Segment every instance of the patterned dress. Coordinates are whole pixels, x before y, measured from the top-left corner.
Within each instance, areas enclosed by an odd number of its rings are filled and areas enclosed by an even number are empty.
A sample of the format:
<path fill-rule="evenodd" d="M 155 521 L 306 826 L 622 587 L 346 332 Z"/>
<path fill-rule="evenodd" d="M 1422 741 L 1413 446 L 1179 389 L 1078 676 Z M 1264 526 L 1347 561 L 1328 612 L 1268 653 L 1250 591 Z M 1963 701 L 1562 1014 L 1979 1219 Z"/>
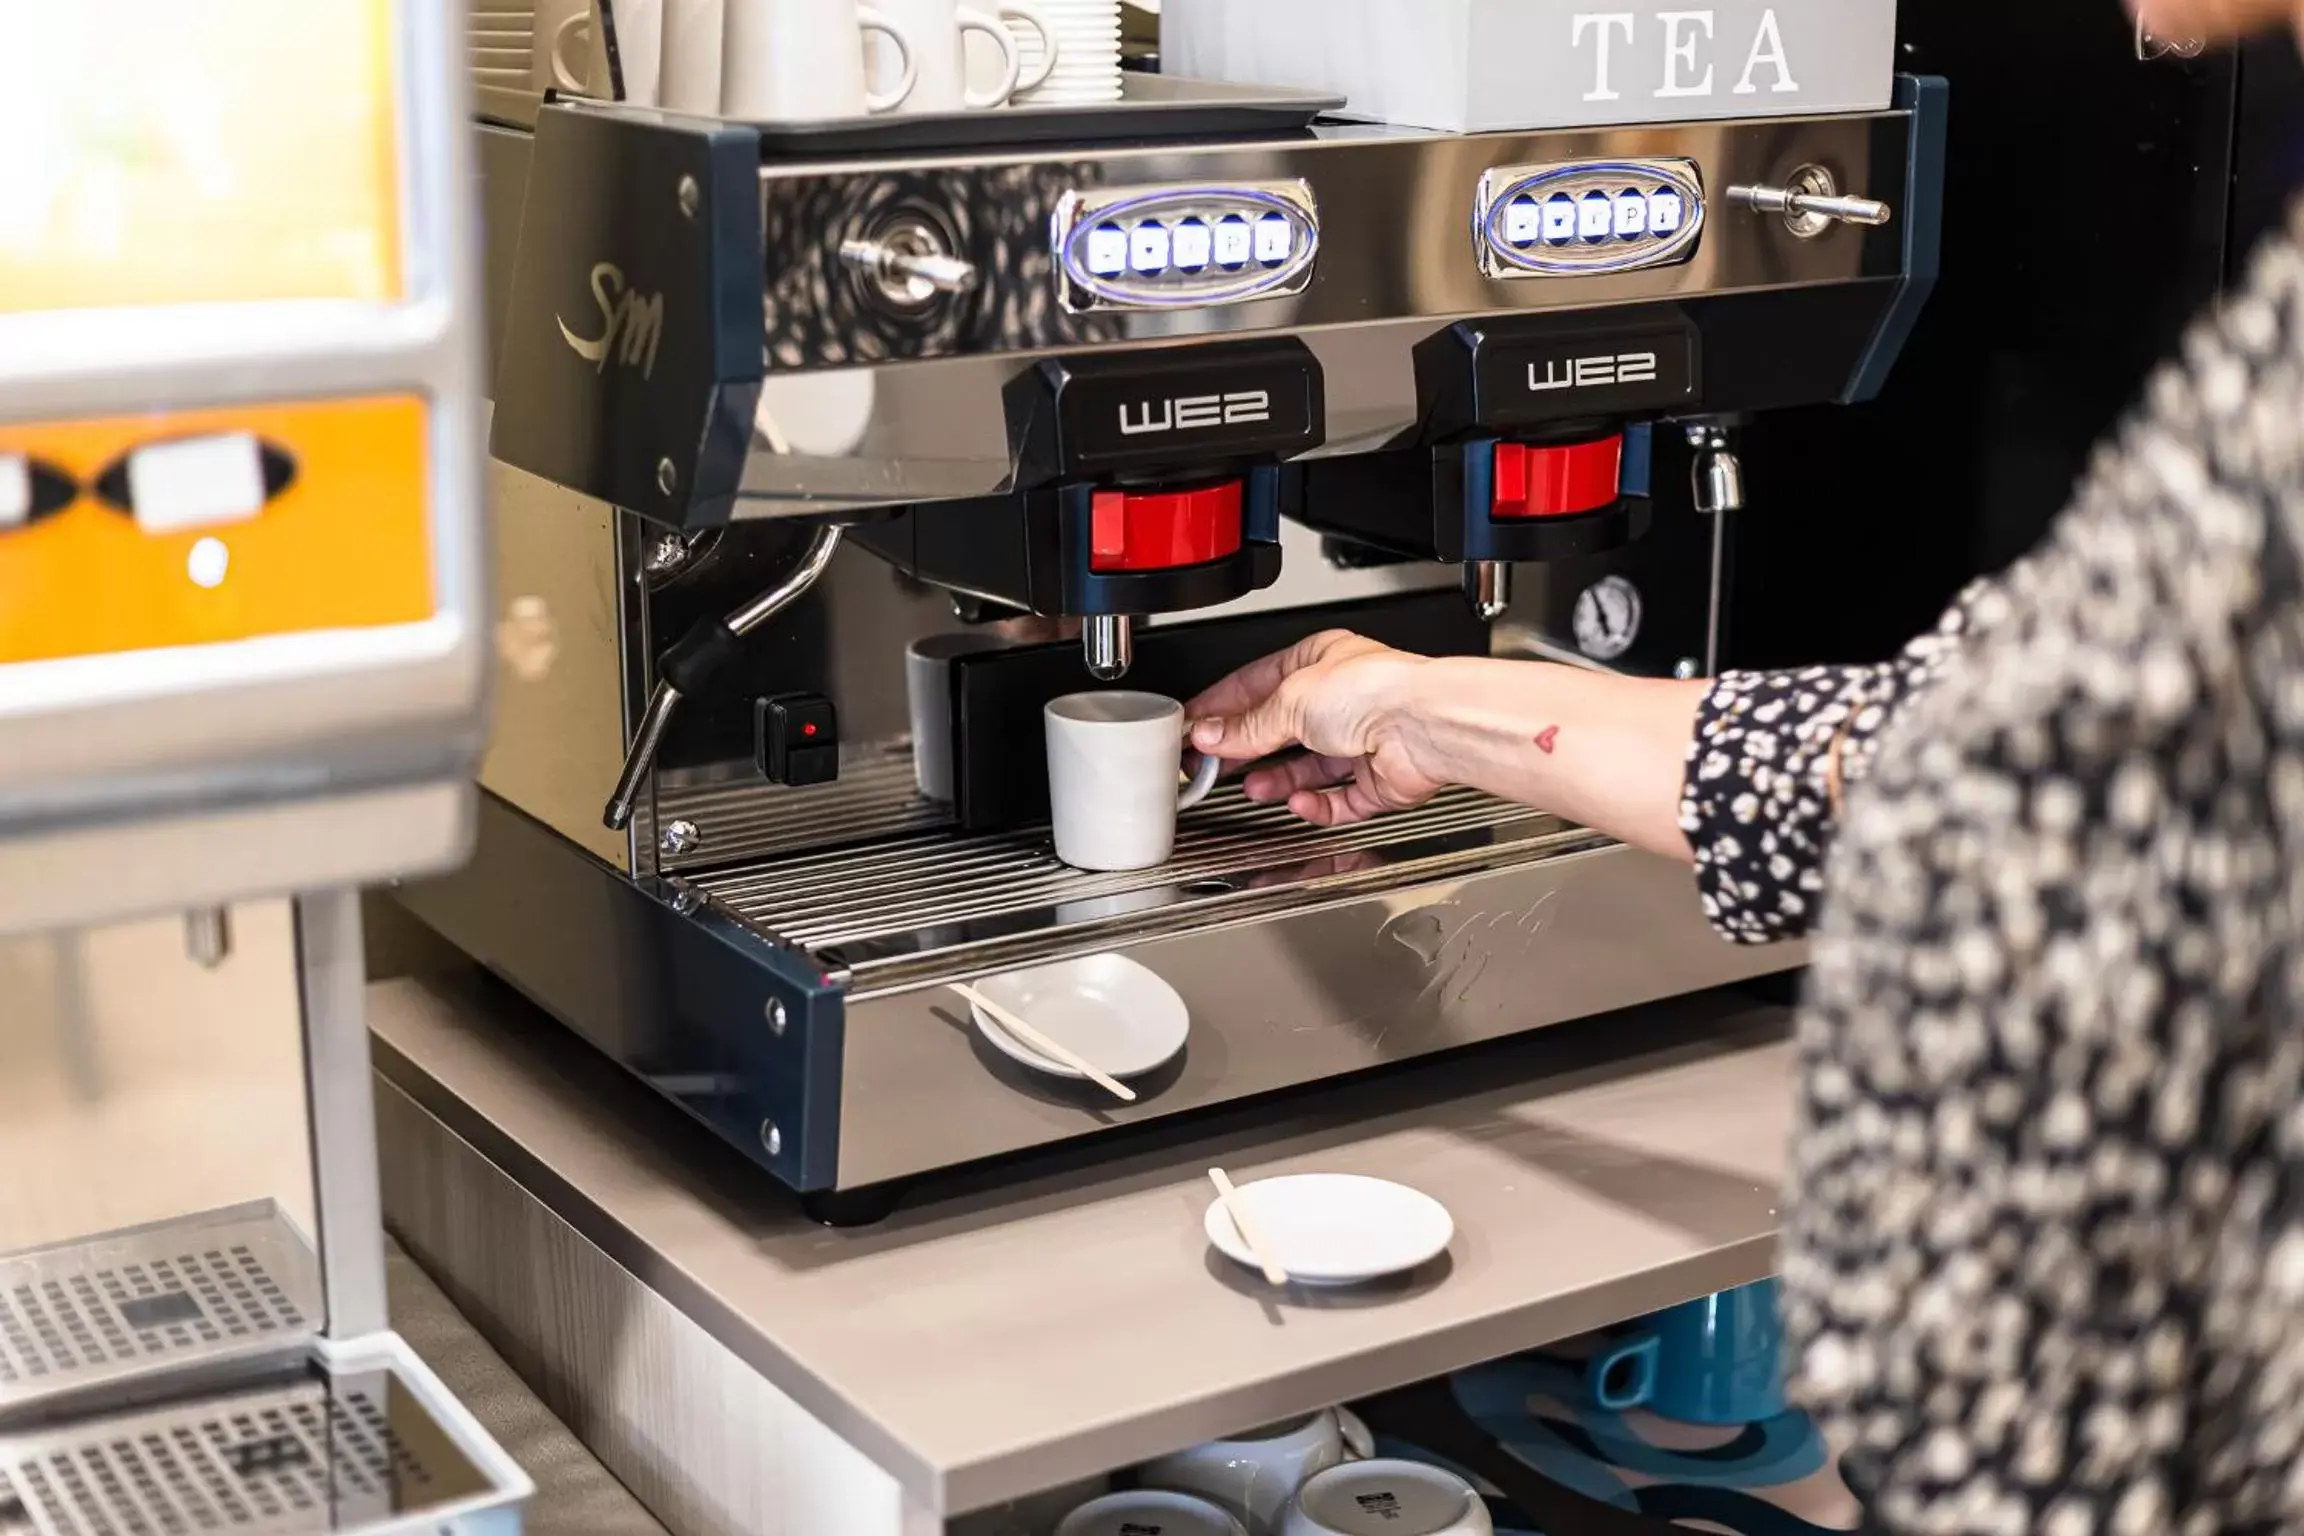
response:
<path fill-rule="evenodd" d="M 1724 935 L 1752 943 L 1811 933 L 1815 950 L 1798 1032 L 1798 1133 L 1782 1263 L 1796 1391 L 1850 1451 L 1849 1473 L 1891 1531 L 2025 1535 L 2304 1531 L 2304 582 L 2304 210 L 2212 320 L 2198 326 L 2037 552 L 1964 596 L 1937 631 L 1885 666 L 1722 677 L 1703 706 L 1681 806 L 1708 912 Z"/>

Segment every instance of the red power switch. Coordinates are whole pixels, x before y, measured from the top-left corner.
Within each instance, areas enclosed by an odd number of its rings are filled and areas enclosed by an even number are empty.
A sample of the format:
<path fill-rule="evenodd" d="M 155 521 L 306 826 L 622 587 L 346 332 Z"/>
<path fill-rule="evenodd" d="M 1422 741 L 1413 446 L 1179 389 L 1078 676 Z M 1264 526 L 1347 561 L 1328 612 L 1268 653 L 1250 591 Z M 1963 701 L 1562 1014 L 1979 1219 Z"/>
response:
<path fill-rule="evenodd" d="M 1568 516 L 1600 510 L 1615 502 L 1620 496 L 1621 435 L 1612 435 L 1599 440 L 1555 446 L 1534 446 L 1502 441 L 1495 447 L 1492 516 L 1506 519 Z"/>
<path fill-rule="evenodd" d="M 1242 484 L 1236 480 L 1190 490 L 1152 493 L 1100 491 L 1093 495 L 1090 570 L 1100 573 L 1162 570 L 1205 563 L 1236 553 L 1242 547 Z"/>

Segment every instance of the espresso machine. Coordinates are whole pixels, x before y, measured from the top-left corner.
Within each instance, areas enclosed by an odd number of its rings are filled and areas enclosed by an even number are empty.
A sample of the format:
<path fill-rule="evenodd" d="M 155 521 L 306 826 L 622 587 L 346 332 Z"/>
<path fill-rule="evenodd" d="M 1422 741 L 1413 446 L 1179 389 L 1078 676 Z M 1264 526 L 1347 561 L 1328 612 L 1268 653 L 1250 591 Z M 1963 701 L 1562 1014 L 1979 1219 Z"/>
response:
<path fill-rule="evenodd" d="M 770 128 L 573 100 L 479 130 L 491 237 L 500 602 L 512 630 L 473 863 L 398 893 L 415 914 L 835 1221 L 872 1220 L 909 1181 L 1795 966 L 1801 952 L 1730 947 L 1706 928 L 1686 871 L 1546 814 L 1462 790 L 1369 825 L 1319 830 L 1225 788 L 1183 817 L 1171 862 L 1134 875 L 1069 870 L 1050 848 L 1040 709 L 1053 696 L 1112 683 L 1188 697 L 1233 667 L 1318 629 L 1345 626 L 1423 653 L 1528 655 L 1690 677 L 1708 665 L 1720 623 L 1720 524 L 1751 500 L 1735 436 L 1746 413 L 1866 397 L 1885 378 L 1933 283 L 1946 94 L 1941 81 L 1903 77 L 1883 111 L 1468 136 L 1320 120 L 1320 98 L 1264 99 L 1126 128 L 985 126 L 925 148 L 901 126 Z M 1158 973 L 1190 1010 L 1189 1044 L 1124 1104 L 991 1051 L 951 985 L 1111 953 Z"/>

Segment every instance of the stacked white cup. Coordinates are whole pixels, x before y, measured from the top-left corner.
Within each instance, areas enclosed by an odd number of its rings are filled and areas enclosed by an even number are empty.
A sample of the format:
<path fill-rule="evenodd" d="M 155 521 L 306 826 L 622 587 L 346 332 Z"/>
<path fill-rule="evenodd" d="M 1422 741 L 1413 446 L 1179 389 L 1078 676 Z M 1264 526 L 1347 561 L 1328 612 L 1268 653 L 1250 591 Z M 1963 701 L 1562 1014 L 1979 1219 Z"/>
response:
<path fill-rule="evenodd" d="M 1041 84 L 1016 96 L 1019 105 L 1102 104 L 1122 99 L 1121 46 L 1121 0 L 1032 0 L 1038 11 L 1045 17 L 1057 43 L 1057 59 Z M 1043 66 L 1042 40 L 1028 28 L 1012 28 L 1022 53 L 1022 78 L 1032 81 Z"/>

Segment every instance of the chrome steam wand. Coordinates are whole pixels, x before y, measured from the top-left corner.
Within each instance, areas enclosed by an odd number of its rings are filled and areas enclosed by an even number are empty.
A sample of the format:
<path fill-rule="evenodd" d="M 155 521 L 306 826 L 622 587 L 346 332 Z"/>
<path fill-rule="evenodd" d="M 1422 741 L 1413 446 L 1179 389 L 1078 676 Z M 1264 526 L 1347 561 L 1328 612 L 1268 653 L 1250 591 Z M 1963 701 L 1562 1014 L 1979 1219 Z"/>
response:
<path fill-rule="evenodd" d="M 711 673 L 726 661 L 744 637 L 752 633 L 807 593 L 821 576 L 840 546 L 845 530 L 837 524 L 818 528 L 799 566 L 779 584 L 722 619 L 708 620 L 695 627 L 659 659 L 657 681 L 602 819 L 609 829 L 621 832 L 629 826 L 642 784 L 650 773 L 673 716 L 683 698 L 699 690 Z"/>

